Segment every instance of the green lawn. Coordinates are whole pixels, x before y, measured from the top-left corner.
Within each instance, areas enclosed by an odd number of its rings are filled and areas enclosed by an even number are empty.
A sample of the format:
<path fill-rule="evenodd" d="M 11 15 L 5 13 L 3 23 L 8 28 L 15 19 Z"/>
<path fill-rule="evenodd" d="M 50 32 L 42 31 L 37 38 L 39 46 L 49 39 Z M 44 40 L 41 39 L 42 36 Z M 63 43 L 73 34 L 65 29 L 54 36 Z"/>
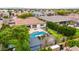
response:
<path fill-rule="evenodd" d="M 76 35 L 79 35 L 79 29 L 76 29 Z"/>
<path fill-rule="evenodd" d="M 49 29 L 48 28 L 48 32 L 57 39 L 60 39 L 64 36 L 62 34 L 58 34 L 56 31 Z"/>
<path fill-rule="evenodd" d="M 60 39 L 64 37 L 62 34 L 58 34 L 57 32 L 53 30 L 48 28 L 48 32 L 53 36 L 59 41 L 60 41 Z M 75 39 L 79 40 L 79 29 L 76 29 L 76 32 L 74 36 L 72 37 Z"/>
<path fill-rule="evenodd" d="M 72 37 L 75 39 L 79 39 L 79 29 L 76 29 L 76 32 L 74 36 Z"/>

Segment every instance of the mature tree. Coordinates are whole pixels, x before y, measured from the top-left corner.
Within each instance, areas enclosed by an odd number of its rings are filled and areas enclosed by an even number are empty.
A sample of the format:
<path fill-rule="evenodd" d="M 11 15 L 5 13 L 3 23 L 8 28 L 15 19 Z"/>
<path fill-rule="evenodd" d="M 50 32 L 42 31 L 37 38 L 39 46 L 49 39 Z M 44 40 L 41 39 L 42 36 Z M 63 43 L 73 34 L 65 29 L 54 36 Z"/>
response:
<path fill-rule="evenodd" d="M 68 39 L 67 44 L 69 47 L 78 46 L 79 48 L 79 40 L 69 40 Z"/>
<path fill-rule="evenodd" d="M 7 24 L 4 24 L 3 22 L 1 29 L 2 30 L 4 30 L 5 28 L 9 28 L 11 27 Z"/>
<path fill-rule="evenodd" d="M 75 34 L 76 30 L 75 28 L 69 27 L 65 25 L 63 26 L 61 26 L 55 23 L 51 22 L 47 22 L 47 27 L 58 32 L 59 33 L 60 33 L 66 36 L 73 36 Z"/>
<path fill-rule="evenodd" d="M 58 30 L 58 24 L 51 22 L 47 22 L 47 27 L 50 28 L 54 30 Z"/>
<path fill-rule="evenodd" d="M 62 31 L 65 36 L 73 36 L 75 34 L 76 30 L 76 29 L 71 27 L 65 26 L 63 26 L 64 30 Z"/>
<path fill-rule="evenodd" d="M 0 43 L 2 43 L 5 48 L 8 48 L 9 45 L 14 45 L 17 51 L 23 51 L 21 50 L 26 51 L 30 50 L 29 36 L 28 29 L 26 26 L 22 25 L 20 26 L 15 26 L 11 28 L 9 28 L 7 27 L 0 32 Z"/>
<path fill-rule="evenodd" d="M 23 26 L 16 26 L 12 28 L 13 33 L 12 31 L 12 33 L 14 38 L 19 40 L 21 46 L 18 45 L 19 48 L 21 48 L 21 50 L 30 50 L 29 44 L 30 46 L 29 41 L 29 35 L 28 28 L 26 26 L 22 25 Z M 17 49 L 18 51 L 18 48 Z"/>
<path fill-rule="evenodd" d="M 8 16 L 3 16 L 4 19 L 8 19 L 10 17 Z"/>
<path fill-rule="evenodd" d="M 66 9 L 61 9 L 54 11 L 57 13 L 55 14 L 62 15 L 66 15 L 71 13 L 71 11 Z"/>
<path fill-rule="evenodd" d="M 74 8 L 73 13 L 77 13 L 78 11 L 79 10 L 75 9 Z"/>
<path fill-rule="evenodd" d="M 19 15 L 16 16 L 19 18 L 23 18 L 24 19 L 28 17 L 32 17 L 33 16 L 32 13 L 23 13 Z"/>
<path fill-rule="evenodd" d="M 6 28 L 0 31 L 0 45 L 1 43 L 3 48 L 7 48 L 8 44 L 8 41 L 11 40 L 12 36 L 12 34 L 11 29 L 6 27 Z"/>

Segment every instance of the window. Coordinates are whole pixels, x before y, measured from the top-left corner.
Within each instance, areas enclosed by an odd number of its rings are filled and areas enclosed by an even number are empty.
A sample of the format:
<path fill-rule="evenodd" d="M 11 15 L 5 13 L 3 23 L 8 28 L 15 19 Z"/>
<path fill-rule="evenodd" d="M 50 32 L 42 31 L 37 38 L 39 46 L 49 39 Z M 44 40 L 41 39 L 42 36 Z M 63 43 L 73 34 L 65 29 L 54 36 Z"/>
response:
<path fill-rule="evenodd" d="M 44 24 L 41 24 L 41 26 L 44 26 Z"/>
<path fill-rule="evenodd" d="M 9 22 L 9 24 L 15 24 L 15 22 Z"/>
<path fill-rule="evenodd" d="M 31 26 L 34 28 L 35 28 L 38 26 L 36 25 Z"/>
<path fill-rule="evenodd" d="M 26 27 L 31 28 L 31 26 L 29 25 Z"/>

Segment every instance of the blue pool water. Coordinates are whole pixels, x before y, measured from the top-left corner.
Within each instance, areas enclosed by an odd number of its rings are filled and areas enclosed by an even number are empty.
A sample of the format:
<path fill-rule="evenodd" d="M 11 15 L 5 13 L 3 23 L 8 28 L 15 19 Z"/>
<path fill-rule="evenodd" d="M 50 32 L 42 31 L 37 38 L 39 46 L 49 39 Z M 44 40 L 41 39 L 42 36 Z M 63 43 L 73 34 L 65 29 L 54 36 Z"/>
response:
<path fill-rule="evenodd" d="M 31 34 L 30 35 L 30 46 L 32 51 L 36 51 L 40 49 L 41 41 L 37 38 L 39 35 L 43 35 L 46 34 L 46 33 L 42 31 L 43 32 L 35 32 Z"/>
<path fill-rule="evenodd" d="M 35 32 L 31 34 L 30 37 L 32 39 L 38 37 L 39 35 L 43 35 L 47 33 L 44 32 Z"/>

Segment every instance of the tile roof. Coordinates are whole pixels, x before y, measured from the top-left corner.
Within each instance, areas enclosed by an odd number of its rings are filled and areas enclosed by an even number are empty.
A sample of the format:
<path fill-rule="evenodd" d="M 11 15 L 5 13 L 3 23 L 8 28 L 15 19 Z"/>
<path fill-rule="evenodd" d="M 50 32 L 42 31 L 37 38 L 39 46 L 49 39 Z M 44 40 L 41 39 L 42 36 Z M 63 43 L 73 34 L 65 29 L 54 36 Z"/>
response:
<path fill-rule="evenodd" d="M 40 16 L 39 18 L 47 21 L 58 22 L 64 21 L 75 20 L 79 20 L 79 18 L 78 17 L 70 16 L 61 16 L 57 15 L 59 16 Z"/>
<path fill-rule="evenodd" d="M 16 18 L 14 19 L 15 23 L 15 25 L 25 25 L 23 24 L 30 25 L 34 25 L 38 24 L 42 24 L 46 23 L 42 21 L 37 18 L 33 17 L 29 17 L 25 19 Z"/>

